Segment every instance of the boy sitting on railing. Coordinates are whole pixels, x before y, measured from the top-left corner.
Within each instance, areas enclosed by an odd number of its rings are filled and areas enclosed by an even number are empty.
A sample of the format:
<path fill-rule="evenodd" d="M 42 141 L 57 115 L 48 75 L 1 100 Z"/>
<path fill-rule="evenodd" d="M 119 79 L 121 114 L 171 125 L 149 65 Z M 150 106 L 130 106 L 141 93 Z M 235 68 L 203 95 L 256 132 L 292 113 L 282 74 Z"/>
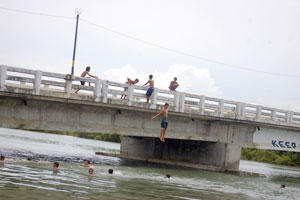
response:
<path fill-rule="evenodd" d="M 98 77 L 90 74 L 91 73 L 89 73 L 91 68 L 88 66 L 87 66 L 85 71 L 81 74 L 81 77 L 85 77 L 86 75 L 90 75 L 89 76 L 94 78 L 97 79 L 98 79 Z M 80 81 L 81 83 L 81 85 L 85 85 L 85 81 Z M 78 93 L 80 89 L 78 89 L 74 92 L 77 94 Z"/>
<path fill-rule="evenodd" d="M 127 80 L 126 84 L 133 85 L 139 82 L 139 79 L 135 79 L 134 81 L 129 78 L 127 78 Z M 121 99 L 124 99 L 125 100 L 127 96 L 128 95 L 123 95 L 122 93 Z M 125 86 L 124 91 L 128 91 L 128 87 L 126 87 Z"/>

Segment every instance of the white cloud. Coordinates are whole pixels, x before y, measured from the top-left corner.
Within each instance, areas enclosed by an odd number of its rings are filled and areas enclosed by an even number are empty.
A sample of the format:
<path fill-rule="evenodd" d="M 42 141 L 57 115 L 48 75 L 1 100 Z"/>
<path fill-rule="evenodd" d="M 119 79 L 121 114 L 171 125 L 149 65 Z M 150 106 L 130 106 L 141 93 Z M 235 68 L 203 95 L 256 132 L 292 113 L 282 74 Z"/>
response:
<path fill-rule="evenodd" d="M 215 81 L 211 76 L 209 70 L 204 68 L 198 68 L 195 66 L 180 64 L 175 64 L 170 66 L 167 71 L 154 70 L 153 74 L 155 83 L 155 87 L 163 89 L 168 89 L 169 83 L 174 77 L 178 77 L 178 82 L 180 86 L 178 89 L 180 91 L 189 92 L 198 94 L 202 94 L 210 96 L 217 96 L 221 94 L 218 87 L 215 85 Z M 136 70 L 130 65 L 126 65 L 126 66 L 118 68 L 114 68 L 104 71 L 102 78 L 108 80 L 119 82 L 125 82 L 127 77 L 133 79 L 138 78 L 140 81 L 139 86 L 147 82 L 149 74 L 144 73 L 140 73 Z"/>

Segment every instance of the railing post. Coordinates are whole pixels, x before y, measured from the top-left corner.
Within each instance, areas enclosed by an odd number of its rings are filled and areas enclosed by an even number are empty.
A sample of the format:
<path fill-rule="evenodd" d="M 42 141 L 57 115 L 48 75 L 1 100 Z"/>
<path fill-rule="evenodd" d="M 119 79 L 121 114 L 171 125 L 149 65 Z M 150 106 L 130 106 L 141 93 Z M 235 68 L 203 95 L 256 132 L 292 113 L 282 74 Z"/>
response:
<path fill-rule="evenodd" d="M 38 71 L 35 71 L 34 79 L 33 92 L 34 95 L 40 95 L 41 82 L 42 76 L 42 71 L 36 70 Z"/>
<path fill-rule="evenodd" d="M 102 80 L 98 79 L 97 78 L 95 85 L 94 91 L 95 101 L 98 102 L 100 101 L 101 94 Z"/>
<path fill-rule="evenodd" d="M 220 99 L 219 104 L 218 111 L 218 115 L 219 117 L 223 117 L 224 105 L 224 100 L 222 99 Z"/>
<path fill-rule="evenodd" d="M 245 104 L 240 102 L 237 104 L 236 111 L 236 118 L 239 119 L 244 119 L 245 115 Z"/>
<path fill-rule="evenodd" d="M 287 124 L 291 124 L 292 117 L 293 113 L 292 111 L 288 111 L 285 113 L 286 117 L 285 119 Z"/>
<path fill-rule="evenodd" d="M 67 73 L 65 80 L 66 80 L 65 85 L 65 94 L 66 92 L 65 96 L 66 98 L 70 98 L 70 97 L 72 90 L 72 82 L 74 78 L 72 75 L 68 74 Z"/>
<path fill-rule="evenodd" d="M 158 89 L 156 88 L 154 88 L 154 90 L 151 96 L 150 108 L 155 109 L 157 104 L 157 99 L 158 91 L 157 93 Z"/>
<path fill-rule="evenodd" d="M 128 94 L 127 95 L 128 101 L 128 105 L 131 106 L 132 104 L 133 99 L 134 85 L 130 85 L 128 88 L 128 92 L 127 90 Z"/>
<path fill-rule="evenodd" d="M 178 112 L 179 110 L 180 94 L 180 92 L 176 91 L 174 93 L 174 108 L 175 112 Z"/>
<path fill-rule="evenodd" d="M 202 116 L 204 114 L 205 108 L 205 96 L 201 95 L 203 96 L 200 96 L 199 108 L 199 112 Z"/>
<path fill-rule="evenodd" d="M 276 116 L 277 110 L 278 109 L 274 108 L 272 110 L 271 116 L 271 120 L 274 121 L 276 120 Z"/>
<path fill-rule="evenodd" d="M 256 109 L 257 109 L 256 114 L 256 119 L 259 120 L 261 119 L 261 116 L 262 106 L 257 106 Z"/>
<path fill-rule="evenodd" d="M 7 66 L 1 65 L 0 68 L 0 91 L 4 91 L 6 89 L 5 85 L 6 77 L 7 70 Z"/>
<path fill-rule="evenodd" d="M 179 110 L 179 112 L 184 112 L 185 104 L 185 93 L 183 92 L 181 92 L 180 95 Z"/>
<path fill-rule="evenodd" d="M 102 101 L 103 103 L 107 103 L 108 98 L 107 100 L 108 92 L 108 82 L 109 81 L 105 80 L 103 81 L 102 82 L 102 87 L 101 91 L 102 89 L 101 93 Z"/>

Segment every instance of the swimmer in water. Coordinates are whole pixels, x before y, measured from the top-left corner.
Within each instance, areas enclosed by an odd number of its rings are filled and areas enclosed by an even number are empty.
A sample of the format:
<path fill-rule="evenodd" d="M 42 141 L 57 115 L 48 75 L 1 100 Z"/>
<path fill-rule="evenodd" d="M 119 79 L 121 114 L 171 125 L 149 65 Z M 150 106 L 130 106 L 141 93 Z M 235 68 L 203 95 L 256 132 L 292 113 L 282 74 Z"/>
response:
<path fill-rule="evenodd" d="M 285 188 L 285 184 L 281 184 L 280 187 L 281 188 Z"/>
<path fill-rule="evenodd" d="M 59 165 L 59 163 L 58 162 L 54 162 L 53 164 L 53 168 L 58 169 Z"/>
<path fill-rule="evenodd" d="M 80 166 L 89 167 L 90 167 L 90 161 L 89 160 L 85 160 L 84 163 L 85 164 L 80 164 Z"/>
<path fill-rule="evenodd" d="M 6 156 L 2 155 L 1 154 L 0 161 L 5 161 L 5 157 Z"/>
<path fill-rule="evenodd" d="M 29 158 L 28 156 L 27 161 L 32 162 L 33 160 L 30 156 Z"/>
<path fill-rule="evenodd" d="M 93 168 L 89 168 L 88 172 L 91 176 L 94 172 Z"/>
<path fill-rule="evenodd" d="M 162 114 L 163 116 L 161 123 L 161 129 L 160 140 L 163 142 L 165 142 L 164 136 L 165 136 L 168 125 L 168 112 L 169 104 L 167 103 L 165 103 L 163 110 L 162 110 L 156 115 L 152 117 L 152 120 L 156 118 L 157 117 Z"/>
<path fill-rule="evenodd" d="M 170 174 L 166 174 L 165 177 L 165 178 L 170 179 L 171 177 L 171 175 Z"/>
<path fill-rule="evenodd" d="M 109 174 L 113 174 L 114 172 L 114 170 L 113 169 L 109 169 L 108 172 Z"/>

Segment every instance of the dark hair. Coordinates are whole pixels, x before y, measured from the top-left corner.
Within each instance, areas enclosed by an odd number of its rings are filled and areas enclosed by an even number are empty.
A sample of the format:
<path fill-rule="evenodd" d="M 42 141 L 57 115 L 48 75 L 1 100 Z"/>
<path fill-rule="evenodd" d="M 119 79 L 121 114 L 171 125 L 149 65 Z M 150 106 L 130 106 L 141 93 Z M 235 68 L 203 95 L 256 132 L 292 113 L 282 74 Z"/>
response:
<path fill-rule="evenodd" d="M 108 172 L 109 174 L 113 174 L 114 169 L 113 171 L 113 169 L 109 169 Z"/>
<path fill-rule="evenodd" d="M 152 73 L 151 75 L 150 73 L 149 78 L 152 79 L 153 77 Z"/>
<path fill-rule="evenodd" d="M 139 81 L 139 79 L 135 79 L 135 82 L 138 83 Z"/>
<path fill-rule="evenodd" d="M 32 161 L 32 158 L 30 157 L 27 158 L 28 161 Z"/>
<path fill-rule="evenodd" d="M 54 166 L 55 164 L 58 168 L 59 167 L 59 163 L 58 162 L 54 162 Z"/>
<path fill-rule="evenodd" d="M 165 103 L 164 106 L 169 106 L 169 104 L 167 103 Z"/>
<path fill-rule="evenodd" d="M 173 78 L 177 80 L 177 77 L 175 77 Z"/>
<path fill-rule="evenodd" d="M 1 155 L 1 160 L 3 158 L 4 160 L 5 156 L 3 155 Z"/>
<path fill-rule="evenodd" d="M 90 71 L 90 66 L 87 66 L 86 69 L 86 71 Z"/>
<path fill-rule="evenodd" d="M 89 165 L 90 163 L 90 161 L 88 160 L 84 160 L 88 162 Z"/>
<path fill-rule="evenodd" d="M 165 176 L 166 178 L 170 178 L 172 176 L 170 174 L 166 174 Z"/>
<path fill-rule="evenodd" d="M 93 168 L 89 168 L 88 172 L 89 171 L 91 171 L 89 170 L 94 171 Z"/>
<path fill-rule="evenodd" d="M 282 184 L 281 187 L 284 188 L 285 188 L 285 184 Z"/>

